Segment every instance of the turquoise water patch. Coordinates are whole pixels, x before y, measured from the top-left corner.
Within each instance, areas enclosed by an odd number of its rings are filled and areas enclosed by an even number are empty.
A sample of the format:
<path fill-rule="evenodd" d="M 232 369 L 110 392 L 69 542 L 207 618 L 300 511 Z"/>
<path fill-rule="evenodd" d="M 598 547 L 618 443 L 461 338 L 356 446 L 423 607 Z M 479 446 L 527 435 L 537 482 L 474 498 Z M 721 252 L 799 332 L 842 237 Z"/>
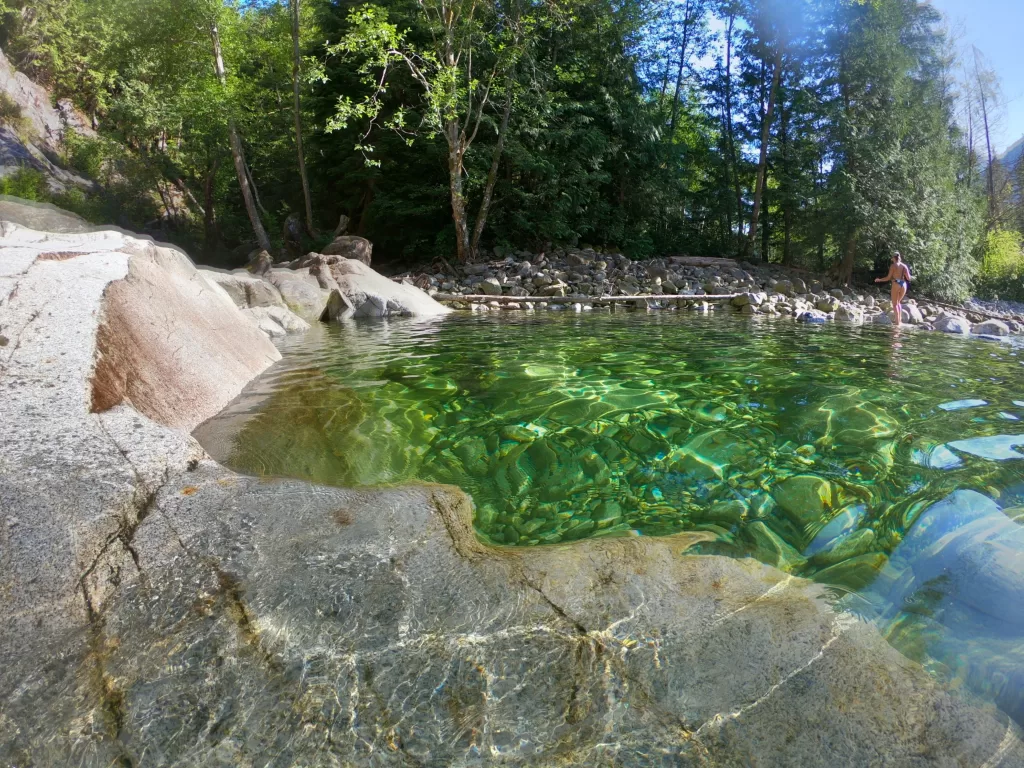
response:
<path fill-rule="evenodd" d="M 945 411 L 963 410 L 963 409 L 979 407 L 988 405 L 987 401 L 978 399 L 966 399 L 943 403 L 939 405 L 938 408 Z"/>
<path fill-rule="evenodd" d="M 1017 459 L 1024 459 L 1024 435 L 995 435 L 950 442 L 950 447 L 954 450 L 981 458 L 996 461 L 1005 461 Z"/>
<path fill-rule="evenodd" d="M 932 469 L 951 469 L 962 466 L 963 462 L 956 454 L 951 451 L 944 445 L 939 445 L 927 453 L 916 448 L 912 454 L 914 463 Z"/>
<path fill-rule="evenodd" d="M 858 509 L 858 527 L 874 531 L 876 551 L 885 554 L 899 543 L 915 509 L 963 487 L 999 493 L 1021 482 L 1024 438 L 998 433 L 1006 405 L 1019 397 L 1019 351 L 939 336 L 862 327 L 805 328 L 791 323 L 669 315 L 463 317 L 334 327 L 284 342 L 284 359 L 226 412 L 196 434 L 219 432 L 217 457 L 237 470 L 270 476 L 294 476 L 339 485 L 374 485 L 416 480 L 457 484 L 474 497 L 479 535 L 498 545 L 535 546 L 612 533 L 655 535 L 698 529 L 717 534 L 706 550 L 776 561 L 778 546 L 763 557 L 764 526 L 802 557 L 814 557 L 844 510 Z M 813 563 L 797 569 L 813 575 Z"/>

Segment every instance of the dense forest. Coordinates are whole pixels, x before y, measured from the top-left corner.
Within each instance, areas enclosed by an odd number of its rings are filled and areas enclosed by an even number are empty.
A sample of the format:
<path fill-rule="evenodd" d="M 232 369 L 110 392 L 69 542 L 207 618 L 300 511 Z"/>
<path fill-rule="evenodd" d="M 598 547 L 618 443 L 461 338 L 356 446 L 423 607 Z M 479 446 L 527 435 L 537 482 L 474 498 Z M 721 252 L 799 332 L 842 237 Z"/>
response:
<path fill-rule="evenodd" d="M 883 263 L 894 248 L 902 251 L 925 289 L 948 299 L 975 293 L 1021 298 L 1024 164 L 1008 168 L 994 156 L 989 133 L 999 85 L 977 52 L 969 62 L 955 52 L 936 10 L 915 0 L 387 0 L 372 4 L 342 0 L 0 0 L 0 46 L 19 69 L 79 107 L 100 131 L 97 139 L 66 137 L 66 162 L 103 184 L 103 194 L 70 201 L 93 217 L 152 228 L 212 260 L 237 266 L 254 246 L 279 250 L 286 221 L 301 222 L 309 248 L 329 239 L 341 215 L 350 217 L 349 231 L 372 239 L 378 264 L 483 258 L 503 248 L 542 250 L 557 243 L 618 249 L 637 258 L 674 253 L 730 255 L 831 272 L 840 280 Z M 44 196 L 43 186 L 8 178 L 3 190 Z"/>

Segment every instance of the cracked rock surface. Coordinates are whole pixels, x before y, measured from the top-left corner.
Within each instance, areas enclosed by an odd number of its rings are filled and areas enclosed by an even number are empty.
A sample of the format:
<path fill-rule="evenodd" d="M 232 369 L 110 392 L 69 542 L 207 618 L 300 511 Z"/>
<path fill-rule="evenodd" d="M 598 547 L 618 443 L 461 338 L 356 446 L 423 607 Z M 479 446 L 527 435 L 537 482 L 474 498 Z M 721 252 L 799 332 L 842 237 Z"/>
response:
<path fill-rule="evenodd" d="M 1024 766 L 1024 748 L 1017 728 L 994 707 L 939 688 L 923 670 L 888 646 L 873 628 L 834 608 L 822 588 L 753 561 L 685 555 L 703 533 L 661 538 L 603 538 L 556 547 L 507 550 L 487 548 L 473 536 L 471 501 L 457 489 L 429 486 L 357 491 L 237 476 L 209 459 L 186 432 L 270 362 L 272 347 L 225 295 L 190 277 L 187 264 L 105 233 L 41 240 L 5 225 L 0 264 L 0 431 L 0 600 L 8 620 L 0 624 L 0 765 L 367 766 L 581 765 L 586 766 Z M 104 347 L 131 332 L 155 353 L 109 357 L 105 380 L 122 381 L 122 397 L 93 412 Z M 102 328 L 116 316 L 124 326 L 104 343 Z M 152 371 L 163 359 L 180 361 L 161 378 Z M 148 291 L 154 283 L 166 286 L 159 302 Z M 139 311 L 112 311 L 112 300 Z M 45 260 L 41 253 L 77 254 Z"/>

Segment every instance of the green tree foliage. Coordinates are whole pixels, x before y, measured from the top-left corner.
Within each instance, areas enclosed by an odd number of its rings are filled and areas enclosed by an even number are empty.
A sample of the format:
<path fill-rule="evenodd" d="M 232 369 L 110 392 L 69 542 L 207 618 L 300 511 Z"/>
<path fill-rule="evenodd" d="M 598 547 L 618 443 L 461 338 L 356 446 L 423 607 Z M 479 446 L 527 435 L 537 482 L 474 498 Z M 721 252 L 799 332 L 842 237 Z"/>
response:
<path fill-rule="evenodd" d="M 987 232 L 984 242 L 981 271 L 978 282 L 981 293 L 988 296 L 1019 301 L 1024 301 L 1024 238 L 1019 231 L 1006 229 L 996 229 Z"/>
<path fill-rule="evenodd" d="M 994 278 L 1003 278 L 1020 275 L 1024 275 L 1024 242 L 1019 232 L 1008 230 L 997 230 L 987 233 L 982 268 L 984 276 Z"/>
<path fill-rule="evenodd" d="M 0 45 L 8 56 L 28 75 L 38 82 L 52 89 L 58 98 L 74 98 L 90 115 L 102 110 L 112 73 L 98 64 L 96 56 L 111 39 L 111 32 L 97 17 L 91 3 L 86 0 L 0 0 Z"/>
<path fill-rule="evenodd" d="M 986 173 L 982 161 L 954 120 L 958 97 L 940 18 L 930 5 L 912 0 L 380 0 L 304 0 L 298 7 L 303 80 L 295 119 L 292 5 L 288 0 L 35 0 L 2 0 L 0 42 L 15 63 L 96 117 L 102 140 L 68 147 L 76 165 L 120 193 L 125 218 L 158 218 L 169 236 L 205 247 L 211 256 L 252 247 L 253 216 L 247 214 L 229 140 L 230 125 L 237 126 L 258 221 L 276 238 L 287 215 L 306 212 L 296 150 L 296 125 L 302 123 L 314 220 L 327 232 L 342 213 L 351 218 L 350 230 L 373 239 L 378 258 L 410 262 L 480 256 L 493 246 L 534 249 L 582 243 L 619 248 L 635 256 L 674 253 L 737 255 L 831 272 L 840 282 L 882 266 L 895 248 L 906 254 L 923 288 L 953 299 L 970 292 L 986 248 Z M 209 29 L 211 13 L 218 23 L 227 73 L 223 88 L 213 68 Z M 1004 227 L 1015 226 L 1014 208 L 1007 202 Z"/>

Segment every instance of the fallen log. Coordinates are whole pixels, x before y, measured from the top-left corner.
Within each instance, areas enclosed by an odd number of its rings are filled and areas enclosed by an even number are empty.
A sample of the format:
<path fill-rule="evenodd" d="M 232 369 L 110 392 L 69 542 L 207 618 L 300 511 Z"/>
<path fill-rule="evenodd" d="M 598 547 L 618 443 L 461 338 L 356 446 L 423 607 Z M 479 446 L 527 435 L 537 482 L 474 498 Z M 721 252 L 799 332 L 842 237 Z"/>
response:
<path fill-rule="evenodd" d="M 937 306 L 958 311 L 967 314 L 975 314 L 990 319 L 1005 321 L 1010 320 L 1024 323 L 1024 316 L 1012 313 L 1001 314 L 997 314 L 971 308 L 946 303 L 929 299 L 922 300 Z"/>
<path fill-rule="evenodd" d="M 724 301 L 733 299 L 744 294 L 690 295 L 650 294 L 611 296 L 607 295 L 582 297 L 564 296 L 495 296 L 483 294 L 469 294 L 465 295 L 444 293 L 433 294 L 434 299 L 440 302 L 453 302 L 486 303 L 492 302 L 507 303 L 564 303 L 609 304 L 648 300 L 665 301 Z"/>
<path fill-rule="evenodd" d="M 736 260 L 731 258 L 719 257 L 698 257 L 676 256 L 670 256 L 667 261 L 676 266 L 683 266 L 704 268 L 709 267 L 722 266 L 740 268 L 740 263 Z"/>

